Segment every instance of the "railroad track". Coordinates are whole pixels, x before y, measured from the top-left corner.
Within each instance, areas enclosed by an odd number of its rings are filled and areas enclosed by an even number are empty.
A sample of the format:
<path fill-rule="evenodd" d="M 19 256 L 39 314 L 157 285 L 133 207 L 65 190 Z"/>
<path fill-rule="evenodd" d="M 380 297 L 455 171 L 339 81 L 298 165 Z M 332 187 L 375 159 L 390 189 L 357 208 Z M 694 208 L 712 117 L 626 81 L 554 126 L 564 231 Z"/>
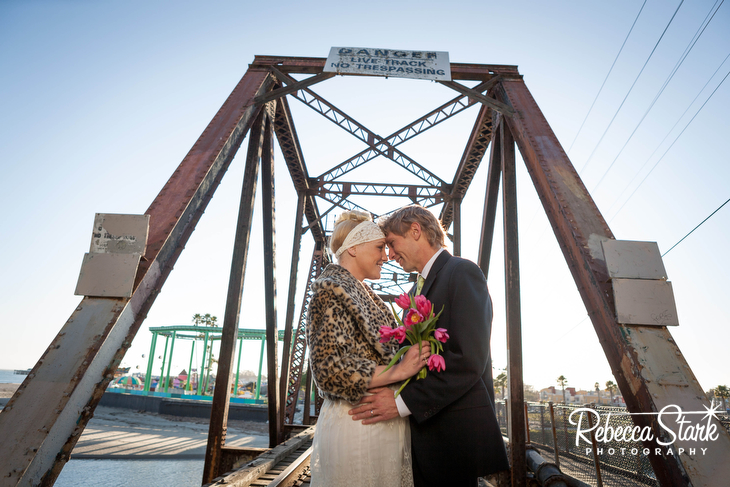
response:
<path fill-rule="evenodd" d="M 309 487 L 310 482 L 309 471 L 312 442 L 314 434 L 314 427 L 310 427 L 294 437 L 255 458 L 251 461 L 223 475 L 204 487 Z"/>
<path fill-rule="evenodd" d="M 310 459 L 312 448 L 310 440 L 282 460 L 255 481 L 250 484 L 251 487 L 290 487 L 294 486 L 301 487 L 309 487 L 310 483 Z"/>

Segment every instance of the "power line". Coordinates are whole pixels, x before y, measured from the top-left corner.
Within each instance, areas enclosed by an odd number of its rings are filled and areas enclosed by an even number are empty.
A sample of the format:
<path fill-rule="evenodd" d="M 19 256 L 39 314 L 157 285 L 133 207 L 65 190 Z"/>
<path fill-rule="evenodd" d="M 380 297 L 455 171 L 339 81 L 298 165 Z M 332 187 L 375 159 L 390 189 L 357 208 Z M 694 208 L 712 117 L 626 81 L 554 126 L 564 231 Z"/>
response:
<path fill-rule="evenodd" d="M 662 34 L 655 45 L 650 54 L 636 78 L 605 130 L 583 167 L 579 172 L 580 175 L 585 170 L 605 136 L 615 120 L 617 116 L 634 87 L 653 55 L 656 49 L 663 38 L 683 3 L 685 0 L 681 0 L 680 3 L 669 21 Z"/>
<path fill-rule="evenodd" d="M 637 131 L 640 126 L 676 73 L 712 20 L 724 1 L 725 0 L 717 0 L 715 4 L 710 10 L 700 26 L 673 69 L 663 84 L 651 103 L 630 135 L 612 162 L 608 167 L 592 190 L 593 193 L 602 182 Z"/>
<path fill-rule="evenodd" d="M 671 129 L 667 133 L 660 143 L 657 146 L 631 180 L 624 188 L 617 198 L 614 201 L 609 208 L 609 212 L 621 198 L 626 191 L 631 185 L 651 159 L 674 130 L 679 123 L 699 97 L 715 76 L 719 71 L 720 69 L 730 57 L 730 52 L 720 64 L 713 74 L 708 79 L 704 86 L 699 90 L 697 94 L 677 120 Z"/>
<path fill-rule="evenodd" d="M 644 1 L 621 47 L 617 54 L 615 59 L 604 80 L 596 96 L 585 117 L 568 150 L 568 155 L 584 126 L 591 112 L 615 65 L 639 17 L 645 5 L 647 0 Z"/>
<path fill-rule="evenodd" d="M 676 243 L 668 250 L 660 256 L 663 257 L 682 242 L 685 239 L 690 235 L 698 228 L 708 220 L 724 206 L 730 201 L 730 199 L 728 199 L 699 224 L 695 227 L 681 239 Z"/>
<path fill-rule="evenodd" d="M 612 219 L 616 217 L 634 195 L 641 185 L 645 182 L 648 177 L 663 159 L 679 138 L 684 132 L 720 87 L 730 74 L 730 70 L 713 91 L 680 133 L 677 136 L 672 143 L 634 190 L 629 197 L 617 211 L 612 218 Z"/>

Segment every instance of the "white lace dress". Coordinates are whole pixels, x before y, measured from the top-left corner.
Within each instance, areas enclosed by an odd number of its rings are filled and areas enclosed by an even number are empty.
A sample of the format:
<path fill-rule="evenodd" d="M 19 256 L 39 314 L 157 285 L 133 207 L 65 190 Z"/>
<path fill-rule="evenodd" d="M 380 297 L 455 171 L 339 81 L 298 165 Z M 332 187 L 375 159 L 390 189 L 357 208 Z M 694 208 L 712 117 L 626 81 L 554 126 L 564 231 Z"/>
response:
<path fill-rule="evenodd" d="M 408 418 L 396 418 L 370 425 L 363 425 L 361 421 L 353 421 L 347 412 L 353 407 L 348 401 L 325 399 L 318 418 L 313 444 L 313 452 L 311 458 L 311 487 L 413 487 L 411 464 L 410 431 Z"/>

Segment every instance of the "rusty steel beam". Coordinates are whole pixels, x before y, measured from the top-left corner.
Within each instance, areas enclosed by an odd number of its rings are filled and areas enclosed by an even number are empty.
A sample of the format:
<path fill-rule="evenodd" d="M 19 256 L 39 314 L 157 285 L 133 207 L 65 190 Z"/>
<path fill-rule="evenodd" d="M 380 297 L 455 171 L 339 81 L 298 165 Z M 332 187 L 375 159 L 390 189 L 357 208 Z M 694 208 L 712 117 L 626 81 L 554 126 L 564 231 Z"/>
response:
<path fill-rule="evenodd" d="M 512 116 L 514 114 L 514 110 L 508 105 L 500 102 L 488 96 L 454 81 L 448 81 L 438 80 L 439 83 L 461 93 L 477 100 L 496 111 L 508 116 Z"/>
<path fill-rule="evenodd" d="M 308 88 L 305 88 L 290 94 L 294 97 L 341 128 L 362 141 L 379 154 L 395 162 L 427 183 L 433 185 L 446 185 L 440 178 L 381 138 L 328 101 Z M 278 79 L 289 84 L 296 84 L 296 80 L 285 74 L 272 65 L 271 70 Z"/>
<path fill-rule="evenodd" d="M 526 438 L 523 378 L 519 258 L 516 175 L 515 153 L 514 140 L 508 127 L 502 122 L 499 128 L 501 152 L 502 185 L 505 281 L 505 288 L 508 364 L 509 426 L 511 481 L 512 487 L 523 487 L 527 485 L 526 470 L 525 445 L 530 440 Z"/>
<path fill-rule="evenodd" d="M 277 308 L 276 303 L 277 295 L 275 271 L 276 260 L 275 237 L 275 194 L 273 128 L 270 117 L 266 117 L 262 155 L 261 185 L 264 253 L 264 285 L 266 328 L 267 380 L 268 384 L 267 391 L 269 430 L 269 445 L 271 449 L 279 444 L 281 428 L 279 413 L 279 399 L 277 355 Z"/>
<path fill-rule="evenodd" d="M 328 259 L 323 245 L 315 245 L 309 269 L 309 275 L 302 303 L 298 325 L 293 337 L 293 342 L 291 350 L 290 370 L 287 385 L 286 401 L 283 408 L 285 412 L 284 424 L 294 424 L 294 417 L 301 384 L 307 348 L 306 339 L 306 314 L 312 295 L 311 285 L 319 276 L 328 263 Z"/>
<path fill-rule="evenodd" d="M 499 137 L 492 137 L 490 160 L 488 168 L 487 181 L 480 239 L 478 259 L 478 264 L 482 270 L 483 274 L 488 278 L 489 267 L 494 233 L 500 181 L 501 177 L 501 142 Z M 493 127 L 499 126 L 499 118 L 497 115 L 493 123 Z"/>
<path fill-rule="evenodd" d="M 383 140 L 395 147 L 437 125 L 441 123 L 475 104 L 476 100 L 469 98 L 464 94 L 455 98 L 386 137 Z M 321 180 L 333 180 L 377 157 L 379 153 L 371 148 L 367 148 L 324 173 L 317 178 Z M 501 79 L 499 76 L 494 76 L 489 80 L 474 87 L 474 91 L 483 91 L 488 89 Z"/>
<path fill-rule="evenodd" d="M 601 242 L 615 238 L 526 86 L 522 80 L 515 78 L 503 81 L 497 91 L 498 98 L 514 107 L 517 114 L 505 119 L 515 138 L 530 175 L 567 262 L 617 382 L 630 412 L 657 412 L 670 405 L 677 405 L 684 411 L 703 411 L 709 402 L 700 385 L 666 327 L 628 326 L 617 323 L 612 290 Z M 662 486 L 715 486 L 726 482 L 730 475 L 730 436 L 722 426 L 718 426 L 718 439 L 712 442 L 705 455 L 666 455 L 667 448 L 660 448 L 656 441 L 663 434 L 653 415 L 633 415 L 636 426 L 652 428 L 655 440 L 644 443 L 650 450 L 649 458 L 657 478 Z M 687 443 L 676 440 L 675 447 L 689 447 Z"/>
<path fill-rule="evenodd" d="M 217 373 L 211 409 L 208 437 L 203 473 L 203 484 L 208 483 L 221 474 L 220 470 L 222 451 L 226 438 L 233 363 L 240 316 L 241 304 L 250 239 L 260 159 L 264 140 L 262 111 L 257 119 L 251 131 L 239 208 L 228 289 L 221 339 Z"/>
<path fill-rule="evenodd" d="M 281 371 L 281 375 L 279 387 L 280 402 L 282 406 L 279 411 L 281 425 L 293 424 L 293 417 L 288 418 L 288 402 L 289 392 L 288 387 L 292 374 L 292 364 L 294 363 L 296 354 L 292 342 L 294 314 L 295 308 L 296 289 L 303 231 L 302 226 L 304 207 L 304 195 L 299 193 L 295 219 L 295 223 L 289 283 L 289 288 L 286 312 Z M 293 401 L 296 402 L 296 396 Z"/>
<path fill-rule="evenodd" d="M 290 74 L 316 74 L 322 72 L 325 65 L 326 58 L 277 56 L 256 56 L 250 67 L 267 69 L 273 65 L 282 72 Z M 487 81 L 494 73 L 507 78 L 521 78 L 516 65 L 479 64 L 451 63 L 451 76 L 453 80 L 476 81 Z"/>
<path fill-rule="evenodd" d="M 151 216 L 147 249 L 138 269 L 132 298 L 83 298 L 78 306 L 0 415 L 0 435 L 3 439 L 3 453 L 0 457 L 0 475 L 5 485 L 52 485 L 60 472 L 133 339 L 251 125 L 259 109 L 253 102 L 254 97 L 268 90 L 273 82 L 267 70 L 249 69 L 145 213 Z"/>
<path fill-rule="evenodd" d="M 259 96 L 254 99 L 255 103 L 263 104 L 312 85 L 333 77 L 335 76 L 335 73 L 328 72 L 326 73 L 320 73 L 298 82 L 289 85 L 285 87 L 278 88 L 269 92 L 264 95 Z"/>
<path fill-rule="evenodd" d="M 445 182 L 436 175 L 385 140 L 381 140 L 376 134 L 323 98 L 310 90 L 306 89 L 292 95 L 297 99 L 341 128 L 368 145 L 370 150 L 374 151 L 377 155 L 387 158 L 399 165 L 428 184 L 435 186 L 446 186 Z"/>
<path fill-rule="evenodd" d="M 455 256 L 461 256 L 461 209 L 462 199 L 452 199 L 451 202 L 452 207 L 453 231 L 453 236 L 452 240 L 453 244 L 453 252 Z"/>
<path fill-rule="evenodd" d="M 451 185 L 451 193 L 442 209 L 439 217 L 445 229 L 449 228 L 453 220 L 453 205 L 450 198 L 462 200 L 467 191 L 492 139 L 492 110 L 483 104 L 478 114 L 473 128 Z"/>
<path fill-rule="evenodd" d="M 414 203 L 418 203 L 426 207 L 433 206 L 441 203 L 445 196 L 441 188 L 432 186 L 399 184 L 348 182 L 339 181 L 331 182 L 320 181 L 316 190 L 311 192 L 320 196 L 328 194 L 340 194 L 345 196 L 356 195 L 400 197 L 407 197 Z"/>
<path fill-rule="evenodd" d="M 274 126 L 279 145 L 297 193 L 302 194 L 310 191 L 310 180 L 289 107 L 286 98 L 281 98 L 277 100 Z M 321 223 L 319 212 L 314 197 L 308 195 L 305 199 L 305 207 L 304 211 L 315 241 L 325 242 L 325 230 Z"/>

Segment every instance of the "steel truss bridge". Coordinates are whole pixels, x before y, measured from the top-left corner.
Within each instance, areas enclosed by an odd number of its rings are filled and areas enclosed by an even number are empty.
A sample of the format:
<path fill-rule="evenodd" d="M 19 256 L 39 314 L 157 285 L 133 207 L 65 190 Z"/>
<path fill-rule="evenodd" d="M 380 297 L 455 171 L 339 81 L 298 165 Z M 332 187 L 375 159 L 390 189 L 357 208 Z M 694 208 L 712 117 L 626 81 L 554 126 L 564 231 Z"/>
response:
<path fill-rule="evenodd" d="M 309 285 L 329 262 L 324 217 L 335 209 L 365 209 L 353 201 L 353 196 L 386 197 L 400 200 L 392 209 L 412 202 L 438 209 L 440 221 L 451 237 L 455 255 L 461 254 L 461 205 L 477 170 L 489 151 L 486 189 L 477 263 L 488 276 L 500 184 L 504 224 L 509 375 L 509 431 L 512 485 L 526 485 L 526 448 L 521 346 L 520 288 L 515 179 L 515 146 L 519 149 L 630 412 L 656 412 L 673 403 L 688 411 L 700 411 L 709 402 L 666 326 L 622 322 L 614 292 L 616 276 L 607 264 L 606 243 L 618 242 L 589 194 L 515 66 L 451 63 L 452 81 L 438 81 L 456 96 L 384 138 L 312 90 L 317 83 L 325 83 L 335 75 L 324 71 L 324 58 L 256 56 L 244 75 L 144 214 L 150 216 L 147 243 L 129 297 L 84 297 L 0 415 L 3 453 L 0 457 L 0 486 L 52 485 L 56 479 L 189 238 L 244 140 L 248 140 L 241 197 L 203 479 L 206 483 L 224 474 L 235 459 L 246 453 L 225 446 L 230 385 L 257 183 L 261 190 L 264 236 L 266 330 L 270 448 L 274 448 L 307 428 L 311 418 L 305 413 L 304 424 L 294 424 L 294 411 L 300 389 L 312 383 L 306 379 L 304 325 L 311 293 Z M 281 376 L 277 378 L 276 325 L 274 143 L 279 144 L 298 199 L 286 312 Z M 355 138 L 362 149 L 316 177 L 309 174 L 289 103 L 303 104 Z M 651 454 L 649 458 L 660 486 L 716 486 L 730 478 L 730 436 L 719 426 L 719 437 L 705 456 Z M 402 145 L 473 107 L 476 115 L 461 158 L 454 162 L 452 177 L 445 180 L 404 152 Z M 350 180 L 354 170 L 376 159 L 386 160 L 411 174 L 419 184 L 400 184 Z M 314 242 L 301 309 L 295 310 L 295 293 L 301 244 L 307 233 Z M 384 294 L 397 293 L 410 279 L 396 271 L 375 285 Z M 635 424 L 662 433 L 651 415 L 633 415 Z M 653 453 L 657 439 L 644 443 Z"/>

